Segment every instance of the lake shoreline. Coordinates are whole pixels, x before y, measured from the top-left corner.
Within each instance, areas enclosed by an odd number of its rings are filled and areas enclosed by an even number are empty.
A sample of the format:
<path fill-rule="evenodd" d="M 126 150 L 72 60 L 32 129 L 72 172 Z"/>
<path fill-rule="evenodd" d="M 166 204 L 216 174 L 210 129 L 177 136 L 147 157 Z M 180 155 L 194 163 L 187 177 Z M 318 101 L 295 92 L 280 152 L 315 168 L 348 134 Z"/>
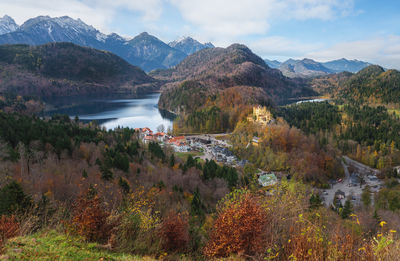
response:
<path fill-rule="evenodd" d="M 177 115 L 168 111 L 158 108 L 158 101 L 161 94 L 158 92 L 154 92 L 145 95 L 141 95 L 140 98 L 136 97 L 132 98 L 125 95 L 118 95 L 110 97 L 99 96 L 95 97 L 61 97 L 54 99 L 48 101 L 46 110 L 41 113 L 41 117 L 47 117 L 58 114 L 67 115 L 72 119 L 76 116 L 84 123 L 95 121 L 107 129 L 112 129 L 118 127 L 141 128 L 148 127 L 155 130 L 160 125 L 164 125 L 165 129 L 173 127 L 173 121 Z"/>

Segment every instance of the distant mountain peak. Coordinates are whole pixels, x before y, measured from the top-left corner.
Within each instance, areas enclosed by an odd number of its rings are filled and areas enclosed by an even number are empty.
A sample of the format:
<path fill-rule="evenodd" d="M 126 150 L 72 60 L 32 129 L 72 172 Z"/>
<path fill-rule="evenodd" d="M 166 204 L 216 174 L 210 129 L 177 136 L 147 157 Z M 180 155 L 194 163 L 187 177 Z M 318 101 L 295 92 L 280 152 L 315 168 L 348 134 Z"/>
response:
<path fill-rule="evenodd" d="M 115 39 L 121 41 L 129 41 L 128 39 L 124 37 L 119 35 L 116 33 L 112 33 L 106 36 L 108 37 L 106 38 L 110 38 Z"/>
<path fill-rule="evenodd" d="M 162 44 L 166 44 L 156 37 L 152 35 L 147 32 L 143 32 L 141 33 L 133 38 L 133 39 L 129 41 L 133 43 L 136 42 L 144 41 L 149 42 L 147 41 L 156 42 Z"/>
<path fill-rule="evenodd" d="M 190 41 L 194 41 L 198 42 L 198 41 L 189 36 L 183 36 L 177 41 L 179 42 Z"/>
<path fill-rule="evenodd" d="M 264 59 L 265 63 L 271 68 L 278 69 L 281 64 L 282 63 L 276 60 L 274 60 Z"/>
<path fill-rule="evenodd" d="M 32 18 L 26 21 L 20 28 L 23 31 L 30 30 L 30 28 L 48 28 L 55 29 L 54 26 L 58 26 L 63 29 L 75 31 L 75 33 L 79 32 L 84 33 L 89 33 L 89 32 L 97 34 L 102 34 L 92 26 L 86 24 L 80 19 L 74 19 L 68 16 L 55 17 L 53 18 L 49 16 L 37 16 L 39 17 Z M 48 30 L 50 34 L 53 30 Z"/>
<path fill-rule="evenodd" d="M 237 43 L 235 43 L 227 47 L 227 50 L 238 50 L 246 52 L 252 52 L 246 45 Z"/>
<path fill-rule="evenodd" d="M 304 59 L 300 60 L 289 59 L 280 65 L 279 69 L 281 70 L 283 74 L 289 77 L 313 77 L 332 73 L 334 72 L 322 64 L 312 59 L 308 58 L 302 58 Z"/>
<path fill-rule="evenodd" d="M 305 62 L 314 63 L 316 63 L 316 61 L 312 59 L 308 58 L 305 58 L 301 61 Z"/>
<path fill-rule="evenodd" d="M 169 43 L 168 44 L 169 46 L 178 50 L 188 55 L 190 55 L 200 50 L 207 48 L 214 48 L 214 44 L 208 43 L 203 44 L 189 36 L 184 36 L 176 40 Z"/>
<path fill-rule="evenodd" d="M 7 15 L 5 15 L 1 18 L 0 19 L 0 35 L 16 31 L 19 27 L 16 23 L 13 18 Z"/>
<path fill-rule="evenodd" d="M 345 58 L 341 58 L 341 59 L 329 61 L 321 64 L 335 72 L 349 71 L 348 72 L 356 73 L 366 67 L 372 64 L 362 61 L 356 59 L 350 60 Z"/>
<path fill-rule="evenodd" d="M 7 21 L 11 21 L 15 22 L 13 18 L 7 15 L 5 15 L 1 18 L 0 19 L 1 20 Z"/>

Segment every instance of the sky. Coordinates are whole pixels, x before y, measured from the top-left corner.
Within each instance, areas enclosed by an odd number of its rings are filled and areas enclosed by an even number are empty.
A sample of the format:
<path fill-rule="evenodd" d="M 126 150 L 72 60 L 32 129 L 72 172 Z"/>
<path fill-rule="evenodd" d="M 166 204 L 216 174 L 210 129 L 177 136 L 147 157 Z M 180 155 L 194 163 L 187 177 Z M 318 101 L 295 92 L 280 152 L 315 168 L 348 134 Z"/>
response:
<path fill-rule="evenodd" d="M 132 37 L 142 32 L 146 31 L 166 42 L 185 36 L 190 36 L 202 42 L 212 42 L 215 46 L 226 47 L 233 43 L 245 44 L 261 57 L 283 61 L 289 58 L 310 58 L 320 61 L 324 61 L 343 58 L 363 60 L 390 68 L 400 69 L 400 0 L 231 0 L 51 0 L 0 0 L 0 16 L 7 14 L 15 19 L 17 23 L 21 24 L 28 19 L 40 15 L 48 15 L 52 17 L 67 15 L 73 18 L 79 18 L 105 33 L 115 32 L 126 37 Z"/>

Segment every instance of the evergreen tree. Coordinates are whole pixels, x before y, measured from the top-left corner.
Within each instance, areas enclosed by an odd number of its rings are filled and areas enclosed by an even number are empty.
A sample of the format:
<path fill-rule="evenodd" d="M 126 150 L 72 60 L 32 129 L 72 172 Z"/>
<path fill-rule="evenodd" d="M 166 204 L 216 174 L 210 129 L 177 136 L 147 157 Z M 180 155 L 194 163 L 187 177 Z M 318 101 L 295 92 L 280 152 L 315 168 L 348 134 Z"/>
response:
<path fill-rule="evenodd" d="M 124 194 L 128 194 L 130 191 L 130 187 L 127 181 L 121 177 L 120 176 L 118 183 L 122 190 Z"/>
<path fill-rule="evenodd" d="M 199 216 L 204 214 L 203 208 L 204 208 L 203 204 L 201 200 L 200 194 L 198 189 L 197 187 L 195 191 L 193 194 L 193 198 L 191 204 L 191 215 L 196 216 L 194 215 L 198 215 Z"/>
<path fill-rule="evenodd" d="M 322 205 L 322 201 L 319 195 L 320 194 L 315 194 L 313 193 L 310 198 L 309 201 L 310 205 L 310 209 L 314 209 L 318 208 Z"/>
<path fill-rule="evenodd" d="M 173 167 L 175 164 L 175 157 L 173 153 L 172 153 L 170 157 L 170 162 L 169 163 L 170 167 Z"/>
<path fill-rule="evenodd" d="M 83 178 L 87 178 L 88 176 L 88 174 L 86 170 L 84 169 L 82 172 L 82 176 Z"/>
<path fill-rule="evenodd" d="M 7 215 L 19 210 L 24 210 L 31 205 L 31 201 L 30 197 L 25 194 L 20 184 L 14 181 L 12 181 L 12 182 L 4 186 L 0 191 L 0 215 L 6 214 Z"/>
<path fill-rule="evenodd" d="M 352 206 L 350 200 L 346 200 L 346 201 L 341 213 L 341 217 L 344 219 L 348 218 L 352 212 Z"/>

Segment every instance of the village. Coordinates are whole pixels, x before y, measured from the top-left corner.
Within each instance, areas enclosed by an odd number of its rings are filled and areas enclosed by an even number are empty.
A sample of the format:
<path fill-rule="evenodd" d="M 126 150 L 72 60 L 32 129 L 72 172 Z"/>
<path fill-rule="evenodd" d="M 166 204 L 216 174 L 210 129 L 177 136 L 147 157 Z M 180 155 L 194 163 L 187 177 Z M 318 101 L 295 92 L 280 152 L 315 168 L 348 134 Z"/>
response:
<path fill-rule="evenodd" d="M 169 146 L 177 153 L 182 154 L 190 154 L 197 155 L 194 157 L 205 161 L 206 160 L 213 160 L 218 163 L 234 167 L 239 167 L 243 168 L 248 162 L 247 160 L 239 160 L 230 149 L 231 145 L 226 139 L 227 134 L 207 134 L 197 135 L 177 136 L 164 132 L 162 126 L 157 132 L 153 132 L 150 128 L 146 127 L 144 128 L 136 128 L 135 131 L 139 133 L 139 137 L 143 143 L 147 144 L 151 142 L 158 142 L 162 147 Z M 272 114 L 264 107 L 258 106 L 253 108 L 253 114 L 247 119 L 251 122 L 256 122 L 263 125 L 270 124 L 273 120 Z M 278 179 L 275 173 L 262 171 L 260 168 L 257 172 L 258 181 L 261 186 L 265 188 L 269 188 L 278 183 Z M 254 137 L 251 143 L 254 146 L 258 146 L 259 141 L 258 137 Z"/>
<path fill-rule="evenodd" d="M 226 138 L 228 134 L 204 134 L 198 135 L 176 136 L 163 132 L 161 127 L 158 132 L 154 132 L 149 128 L 136 128 L 140 138 L 144 143 L 157 142 L 162 146 L 170 146 L 175 152 L 182 155 L 191 154 L 196 158 L 203 160 L 213 160 L 218 163 L 238 168 L 244 168 L 248 161 L 244 159 L 238 159 L 230 149 L 231 145 Z M 361 204 L 361 196 L 363 189 L 366 185 L 370 186 L 372 193 L 378 192 L 382 186 L 382 182 L 377 177 L 378 171 L 346 157 L 342 161 L 346 176 L 342 179 L 331 181 L 329 189 L 320 190 L 321 198 L 326 206 L 330 206 L 343 205 L 345 200 L 350 199 L 355 206 Z M 258 169 L 257 176 L 259 185 L 265 189 L 267 193 L 273 193 L 273 188 L 283 176 L 290 178 L 290 176 L 284 173 L 268 172 Z M 250 122 L 254 122 L 259 124 L 265 126 L 274 122 L 274 118 L 266 107 L 257 106 L 253 108 L 253 113 L 246 119 Z M 260 141 L 258 137 L 253 137 L 252 141 L 247 145 L 258 146 Z M 355 171 L 350 174 L 348 169 L 351 165 Z"/>
<path fill-rule="evenodd" d="M 163 128 L 159 128 L 159 132 L 154 132 L 149 128 L 136 128 L 135 131 L 139 132 L 139 137 L 144 143 L 157 142 L 162 146 L 169 146 L 177 153 L 182 155 L 191 154 L 196 158 L 203 160 L 213 160 L 218 163 L 238 168 L 244 168 L 248 161 L 243 159 L 238 159 L 230 149 L 231 145 L 227 139 L 227 134 L 204 134 L 198 135 L 176 136 L 163 132 Z M 343 205 L 345 200 L 350 199 L 354 205 L 359 205 L 361 200 L 361 194 L 365 185 L 370 185 L 372 193 L 379 191 L 382 185 L 380 180 L 376 177 L 377 171 L 348 158 L 344 156 L 343 165 L 346 174 L 344 178 L 330 182 L 331 185 L 329 189 L 325 189 L 320 191 L 322 201 L 328 206 Z M 267 172 L 259 169 L 257 170 L 258 184 L 262 187 L 270 194 L 274 186 L 284 176 L 290 178 L 286 173 Z M 264 126 L 274 122 L 272 115 L 267 108 L 259 106 L 253 108 L 253 113 L 246 119 L 250 122 L 255 122 Z M 247 145 L 258 146 L 260 141 L 258 137 L 253 137 L 252 141 Z M 351 165 L 355 171 L 350 174 L 347 168 Z"/>

